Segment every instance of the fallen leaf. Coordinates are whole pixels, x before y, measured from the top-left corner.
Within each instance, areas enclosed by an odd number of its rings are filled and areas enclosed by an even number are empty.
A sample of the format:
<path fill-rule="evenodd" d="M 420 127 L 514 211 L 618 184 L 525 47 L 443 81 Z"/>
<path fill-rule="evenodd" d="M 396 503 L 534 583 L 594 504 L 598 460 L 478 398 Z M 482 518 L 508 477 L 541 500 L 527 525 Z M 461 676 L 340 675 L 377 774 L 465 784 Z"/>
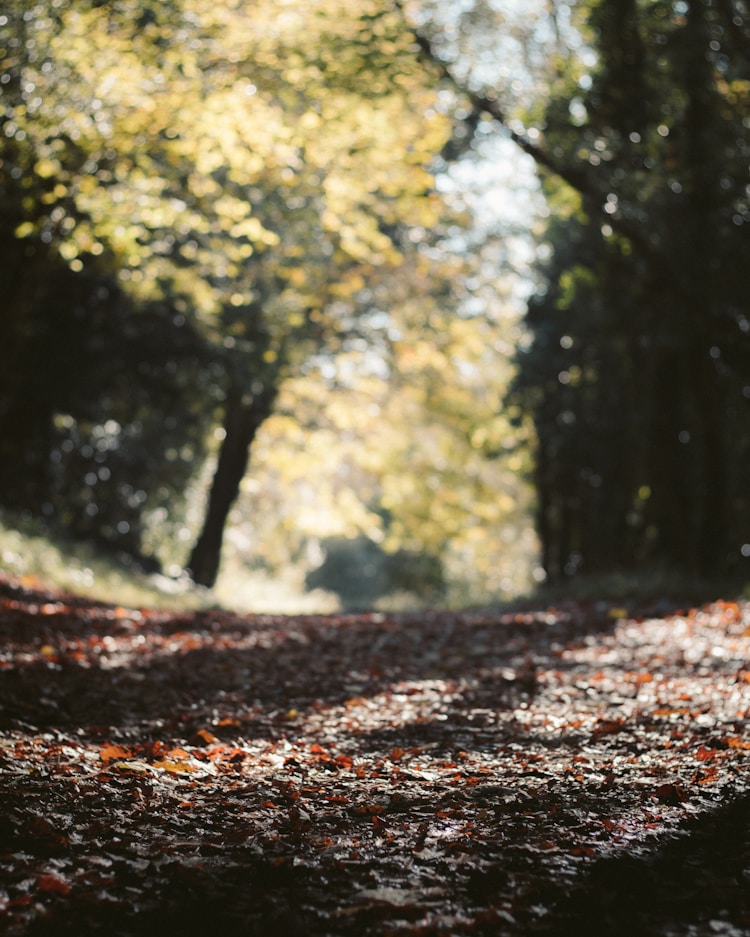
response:
<path fill-rule="evenodd" d="M 40 891 L 48 894 L 65 895 L 70 894 L 71 888 L 69 884 L 62 878 L 55 874 L 44 874 L 37 879 L 37 884 Z"/>
<path fill-rule="evenodd" d="M 115 760 L 120 760 L 128 758 L 131 754 L 131 750 L 117 744 L 105 744 L 99 748 L 99 759 L 105 764 Z"/>

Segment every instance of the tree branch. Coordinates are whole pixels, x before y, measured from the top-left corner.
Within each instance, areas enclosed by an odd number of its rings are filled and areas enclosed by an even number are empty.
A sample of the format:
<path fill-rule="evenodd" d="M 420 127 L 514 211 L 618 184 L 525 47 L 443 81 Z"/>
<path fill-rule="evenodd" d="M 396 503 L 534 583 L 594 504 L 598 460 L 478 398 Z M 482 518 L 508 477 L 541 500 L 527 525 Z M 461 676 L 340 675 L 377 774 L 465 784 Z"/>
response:
<path fill-rule="evenodd" d="M 497 98 L 488 93 L 475 92 L 463 86 L 453 74 L 448 64 L 435 52 L 432 42 L 416 28 L 413 32 L 415 40 L 425 58 L 435 67 L 439 74 L 451 84 L 457 92 L 468 99 L 473 109 L 486 114 L 503 126 L 512 141 L 518 145 L 521 150 L 532 157 L 538 165 L 550 171 L 561 178 L 581 193 L 585 195 L 586 181 L 582 173 L 573 167 L 560 166 L 550 154 L 524 134 L 517 131 L 510 127 L 507 118 Z"/>
<path fill-rule="evenodd" d="M 468 99 L 474 109 L 486 114 L 500 125 L 518 147 L 533 159 L 538 166 L 561 179 L 581 195 L 588 210 L 592 213 L 600 215 L 613 231 L 627 239 L 652 270 L 662 279 L 666 274 L 679 293 L 683 292 L 678 271 L 670 271 L 670 263 L 666 254 L 648 238 L 646 225 L 632 221 L 618 213 L 610 214 L 605 211 L 606 196 L 611 190 L 603 191 L 592 175 L 593 169 L 568 164 L 555 158 L 553 154 L 535 142 L 526 134 L 512 128 L 498 99 L 490 92 L 477 92 L 465 87 L 454 75 L 449 64 L 437 53 L 431 40 L 418 28 L 410 26 L 415 41 L 421 53 L 444 80 L 451 84 L 456 92 Z M 396 7 L 408 22 L 401 0 L 394 0 Z"/>

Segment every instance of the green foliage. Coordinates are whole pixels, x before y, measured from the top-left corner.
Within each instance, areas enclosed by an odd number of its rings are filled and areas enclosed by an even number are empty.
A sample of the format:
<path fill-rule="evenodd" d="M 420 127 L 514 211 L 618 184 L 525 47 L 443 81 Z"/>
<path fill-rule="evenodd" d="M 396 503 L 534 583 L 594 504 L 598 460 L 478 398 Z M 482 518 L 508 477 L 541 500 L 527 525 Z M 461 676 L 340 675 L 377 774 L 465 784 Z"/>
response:
<path fill-rule="evenodd" d="M 323 541 L 325 560 L 306 576 L 306 586 L 310 589 L 321 589 L 337 593 L 345 610 L 374 608 L 382 598 L 395 592 L 410 593 L 424 602 L 437 600 L 443 594 L 444 584 L 440 560 L 425 553 L 401 549 L 391 553 L 386 552 L 380 545 L 365 537 L 352 538 L 331 538 Z"/>
<path fill-rule="evenodd" d="M 10 307 L 12 314 L 21 312 L 19 333 L 5 332 L 9 340 L 8 364 L 0 377 L 0 483 L 4 505 L 42 515 L 56 527 L 140 554 L 144 514 L 173 505 L 203 452 L 206 420 L 210 417 L 211 400 L 199 392 L 209 368 L 203 343 L 186 320 L 164 304 L 151 303 L 137 308 L 112 279 L 90 271 L 77 274 L 24 245 L 23 255 L 5 275 L 11 280 L 9 295 L 22 298 Z"/>
<path fill-rule="evenodd" d="M 453 131 L 435 74 L 420 60 L 401 14 L 382 2 L 329 0 L 282 6 L 268 0 L 254 3 L 252 18 L 243 3 L 187 0 L 166 4 L 40 0 L 30 6 L 11 1 L 0 19 L 4 106 L 0 119 L 2 284 L 9 312 L 4 329 L 10 364 L 0 381 L 3 497 L 70 530 L 134 555 L 155 554 L 169 570 L 185 562 L 190 537 L 203 530 L 189 561 L 205 583 L 215 579 L 225 522 L 240 488 L 251 443 L 255 470 L 267 488 L 232 521 L 244 532 L 243 511 L 252 511 L 255 553 L 239 570 L 280 550 L 305 558 L 304 542 L 338 534 L 374 536 L 390 557 L 410 548 L 445 562 L 454 580 L 468 573 L 510 583 L 496 535 L 509 516 L 523 518 L 528 496 L 507 479 L 510 427 L 495 411 L 508 372 L 488 321 L 453 318 L 462 298 L 450 285 L 469 275 L 469 265 L 450 260 L 440 240 L 466 221 L 436 191 L 433 173 Z M 316 529 L 295 506 L 294 487 L 314 483 L 317 452 L 339 481 L 315 492 L 331 513 Z M 339 357 L 343 372 L 356 361 L 376 407 L 355 416 L 346 398 L 362 386 L 321 377 Z M 196 515 L 196 478 L 209 493 L 204 521 Z M 342 463 L 352 467 L 351 490 L 344 492 Z M 414 425 L 428 426 L 418 444 Z"/>
<path fill-rule="evenodd" d="M 747 83 L 750 24 L 736 5 L 694 2 L 679 4 L 630 2 L 583 5 L 597 58 L 586 80 L 561 92 L 548 106 L 545 144 L 562 165 L 587 167 L 579 178 L 585 216 L 556 217 L 547 228 L 551 258 L 539 267 L 545 286 L 528 307 L 532 344 L 519 355 L 520 374 L 510 397 L 533 417 L 538 439 L 536 478 L 545 567 L 551 577 L 664 563 L 690 574 L 716 575 L 740 569 L 747 546 L 747 469 L 750 453 L 750 321 L 747 316 L 748 268 L 740 259 L 747 252 L 750 215 L 747 154 L 750 147 Z M 548 182 L 553 197 L 560 183 Z"/>
<path fill-rule="evenodd" d="M 20 516 L 15 512 L 3 511 L 0 515 L 0 563 L 3 577 L 32 587 L 43 584 L 47 587 L 78 595 L 85 595 L 100 601 L 133 608 L 197 609 L 211 605 L 216 599 L 202 590 L 191 588 L 189 582 L 146 574 L 134 559 L 123 553 L 104 552 L 99 548 L 73 537 L 51 531 L 47 525 L 37 520 Z"/>

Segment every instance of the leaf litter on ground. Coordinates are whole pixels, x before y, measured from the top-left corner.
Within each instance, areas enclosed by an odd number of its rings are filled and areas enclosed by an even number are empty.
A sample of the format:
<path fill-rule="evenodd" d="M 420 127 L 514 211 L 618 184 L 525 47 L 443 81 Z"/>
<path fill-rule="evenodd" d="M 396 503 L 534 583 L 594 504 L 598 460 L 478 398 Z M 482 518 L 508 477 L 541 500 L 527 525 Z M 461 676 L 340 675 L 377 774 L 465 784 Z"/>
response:
<path fill-rule="evenodd" d="M 0 930 L 9 935 L 164 934 L 325 935 L 581 934 L 750 935 L 750 734 L 750 602 L 718 601 L 699 608 L 619 608 L 604 602 L 565 602 L 556 607 L 316 616 L 242 616 L 219 610 L 182 614 L 108 606 L 5 579 L 0 588 Z"/>

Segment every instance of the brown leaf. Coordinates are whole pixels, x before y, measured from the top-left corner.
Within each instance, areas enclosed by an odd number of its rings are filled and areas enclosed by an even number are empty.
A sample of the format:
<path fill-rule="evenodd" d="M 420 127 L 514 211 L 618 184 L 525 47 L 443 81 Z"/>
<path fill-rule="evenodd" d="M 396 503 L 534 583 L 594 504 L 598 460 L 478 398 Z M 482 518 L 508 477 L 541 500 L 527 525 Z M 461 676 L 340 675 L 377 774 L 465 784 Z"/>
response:
<path fill-rule="evenodd" d="M 70 886 L 66 881 L 56 874 L 45 874 L 38 878 L 37 883 L 39 890 L 47 894 L 68 895 L 71 890 Z"/>

